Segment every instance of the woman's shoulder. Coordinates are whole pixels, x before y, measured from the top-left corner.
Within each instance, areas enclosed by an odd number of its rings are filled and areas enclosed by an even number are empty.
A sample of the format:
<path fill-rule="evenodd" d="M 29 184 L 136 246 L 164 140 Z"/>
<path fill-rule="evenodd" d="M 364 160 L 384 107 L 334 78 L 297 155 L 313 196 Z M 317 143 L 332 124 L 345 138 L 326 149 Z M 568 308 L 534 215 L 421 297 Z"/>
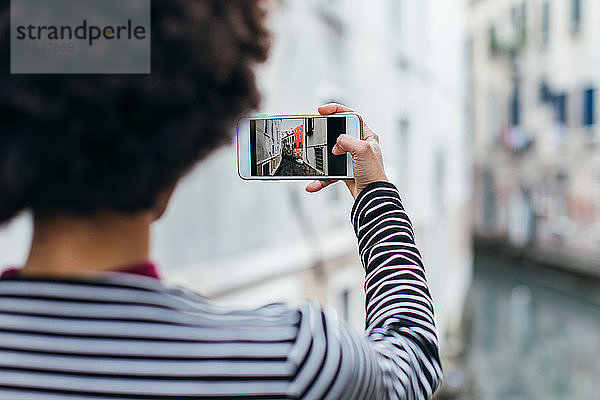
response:
<path fill-rule="evenodd" d="M 155 279 L 127 274 L 112 274 L 100 279 L 73 279 L 13 278 L 0 280 L 0 312 L 9 312 L 20 320 L 31 322 L 32 318 L 39 319 L 41 326 L 51 320 L 55 326 L 62 325 L 71 326 L 81 321 L 93 320 L 95 326 L 103 329 L 103 335 L 128 335 L 150 338 L 155 333 L 159 336 L 182 340 L 260 341 L 287 342 L 294 341 L 302 318 L 302 310 L 281 304 L 273 304 L 251 309 L 224 307 L 188 288 L 177 286 L 172 286 Z"/>

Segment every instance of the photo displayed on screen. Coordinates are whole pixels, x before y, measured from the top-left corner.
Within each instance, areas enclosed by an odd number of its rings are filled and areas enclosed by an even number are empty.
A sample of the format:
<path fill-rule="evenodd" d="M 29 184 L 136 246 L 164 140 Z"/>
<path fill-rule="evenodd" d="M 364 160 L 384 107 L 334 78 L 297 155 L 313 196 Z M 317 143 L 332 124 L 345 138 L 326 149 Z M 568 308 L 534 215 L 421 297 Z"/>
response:
<path fill-rule="evenodd" d="M 338 136 L 346 132 L 346 117 L 314 117 L 290 119 L 286 118 L 268 119 L 256 119 L 250 121 L 251 141 L 251 154 L 252 176 L 347 176 L 347 155 L 334 156 L 331 152 Z"/>

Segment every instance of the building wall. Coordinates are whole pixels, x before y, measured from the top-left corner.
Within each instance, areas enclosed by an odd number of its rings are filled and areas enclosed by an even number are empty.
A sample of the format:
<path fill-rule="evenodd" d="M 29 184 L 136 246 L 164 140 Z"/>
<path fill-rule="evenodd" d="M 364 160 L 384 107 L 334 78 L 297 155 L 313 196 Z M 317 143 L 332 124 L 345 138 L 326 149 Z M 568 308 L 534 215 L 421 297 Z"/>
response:
<path fill-rule="evenodd" d="M 328 171 L 328 158 L 329 154 L 327 152 L 327 119 L 314 119 L 314 133 L 310 136 L 307 132 L 305 144 L 306 148 L 305 153 L 305 161 L 312 167 L 322 172 Z M 317 168 L 316 155 L 316 151 L 317 147 L 322 153 L 322 169 Z"/>
<path fill-rule="evenodd" d="M 281 144 L 281 138 L 279 126 L 280 125 L 278 121 L 268 120 L 258 120 L 256 123 L 256 136 L 257 140 L 256 153 L 257 174 L 260 176 L 265 176 L 272 175 L 278 167 L 281 160 L 280 152 Z"/>
<path fill-rule="evenodd" d="M 263 112 L 280 114 L 315 114 L 317 105 L 332 101 L 341 102 L 361 112 L 366 122 L 380 135 L 388 175 L 399 187 L 406 207 L 414 221 L 418 243 L 422 250 L 435 303 L 440 334 L 444 350 L 451 351 L 459 341 L 463 302 L 470 281 L 471 267 L 470 234 L 470 179 L 471 153 L 464 106 L 465 4 L 460 1 L 401 1 L 363 2 L 351 0 L 325 1 L 290 1 L 279 2 L 270 19 L 276 35 L 270 61 L 258 74 L 264 97 Z M 245 195 L 239 196 L 254 206 L 240 204 L 239 214 L 250 208 L 257 219 L 245 223 L 243 230 L 251 231 L 253 238 L 269 238 L 248 253 L 215 258 L 216 263 L 231 262 L 231 273 L 211 275 L 212 261 L 198 262 L 189 269 L 173 270 L 172 278 L 193 283 L 216 299 L 232 304 L 252 305 L 272 301 L 299 302 L 306 298 L 329 302 L 344 316 L 344 304 L 350 304 L 350 319 L 359 330 L 364 326 L 362 283 L 364 276 L 356 254 L 355 241 L 348 217 L 352 203 L 344 185 L 335 185 L 318 194 L 307 196 L 303 190 L 307 183 L 251 183 L 244 185 Z M 239 274 L 239 285 L 223 282 Z"/>
<path fill-rule="evenodd" d="M 282 139 L 281 132 L 281 122 L 278 120 L 267 120 L 266 124 L 273 142 L 271 164 L 271 171 L 276 171 L 280 164 L 281 160 Z"/>
<path fill-rule="evenodd" d="M 256 123 L 256 136 L 257 146 L 256 153 L 257 163 L 261 163 L 268 159 L 272 156 L 271 149 L 272 139 L 267 135 L 266 120 L 257 120 Z"/>
<path fill-rule="evenodd" d="M 503 237 L 520 246 L 531 245 L 543 249 L 559 249 L 576 257 L 598 258 L 600 239 L 600 154 L 597 150 L 599 133 L 598 120 L 600 113 L 600 53 L 596 47 L 600 36 L 600 3 L 596 1 L 556 0 L 490 0 L 474 2 L 470 6 L 472 47 L 473 125 L 475 149 L 475 195 L 476 227 L 481 234 Z M 580 10 L 576 12 L 575 4 L 580 4 Z"/>

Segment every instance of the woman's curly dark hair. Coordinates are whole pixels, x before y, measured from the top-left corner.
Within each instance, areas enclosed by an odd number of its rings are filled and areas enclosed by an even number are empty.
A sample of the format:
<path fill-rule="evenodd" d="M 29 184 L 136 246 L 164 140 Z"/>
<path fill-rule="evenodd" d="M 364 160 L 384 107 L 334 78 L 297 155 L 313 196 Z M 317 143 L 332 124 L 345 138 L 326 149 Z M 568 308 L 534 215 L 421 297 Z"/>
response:
<path fill-rule="evenodd" d="M 151 75 L 10 75 L 9 0 L 0 0 L 0 222 L 5 222 L 24 209 L 29 209 L 36 215 L 55 214 L 89 215 L 105 211 L 131 213 L 154 207 L 160 194 L 170 187 L 198 161 L 220 145 L 230 142 L 236 118 L 258 106 L 260 96 L 255 82 L 254 65 L 266 60 L 270 37 L 265 25 L 265 7 L 259 0 L 152 0 L 151 47 L 152 56 Z"/>

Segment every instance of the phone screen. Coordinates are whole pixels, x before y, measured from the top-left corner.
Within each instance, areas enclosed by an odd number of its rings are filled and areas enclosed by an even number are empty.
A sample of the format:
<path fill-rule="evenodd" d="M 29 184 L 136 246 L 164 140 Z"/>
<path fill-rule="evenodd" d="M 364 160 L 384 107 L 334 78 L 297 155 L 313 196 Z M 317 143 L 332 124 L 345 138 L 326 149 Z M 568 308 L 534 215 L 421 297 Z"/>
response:
<path fill-rule="evenodd" d="M 250 151 L 251 175 L 257 177 L 314 176 L 347 176 L 347 159 L 346 155 L 333 156 L 332 151 L 338 136 L 346 132 L 346 116 L 337 117 L 279 118 L 250 119 Z"/>

